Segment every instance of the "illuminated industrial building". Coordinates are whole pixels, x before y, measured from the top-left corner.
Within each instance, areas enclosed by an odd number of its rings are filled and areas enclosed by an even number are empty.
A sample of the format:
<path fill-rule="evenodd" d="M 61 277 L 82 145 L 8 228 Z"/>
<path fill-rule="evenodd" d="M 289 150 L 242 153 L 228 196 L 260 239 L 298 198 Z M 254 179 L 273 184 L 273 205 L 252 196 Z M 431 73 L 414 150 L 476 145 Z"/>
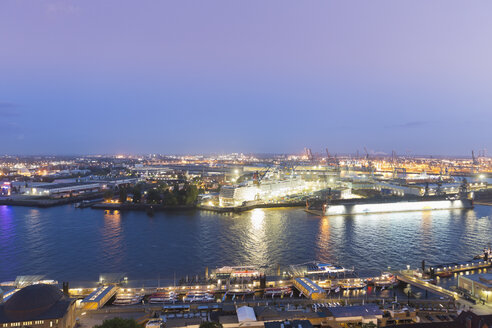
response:
<path fill-rule="evenodd" d="M 230 207 L 246 205 L 251 202 L 257 201 L 261 201 L 265 202 L 274 201 L 281 198 L 306 192 L 311 192 L 326 188 L 326 183 L 318 181 L 307 181 L 298 177 L 291 177 L 283 179 L 274 179 L 264 180 L 260 183 L 254 183 L 254 181 L 247 181 L 237 185 L 228 185 L 221 188 L 219 196 L 219 202 L 221 207 Z"/>

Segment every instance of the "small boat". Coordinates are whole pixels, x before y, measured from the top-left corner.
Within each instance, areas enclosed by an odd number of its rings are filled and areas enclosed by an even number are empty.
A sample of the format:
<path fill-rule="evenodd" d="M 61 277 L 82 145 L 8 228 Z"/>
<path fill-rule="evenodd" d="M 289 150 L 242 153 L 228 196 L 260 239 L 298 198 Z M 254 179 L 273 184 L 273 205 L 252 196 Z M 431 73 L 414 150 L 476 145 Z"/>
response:
<path fill-rule="evenodd" d="M 208 292 L 198 291 L 193 291 L 186 293 L 186 294 L 183 299 L 184 302 L 192 302 L 196 303 L 207 302 L 211 302 L 215 300 L 214 295 Z"/>
<path fill-rule="evenodd" d="M 439 277 L 441 278 L 445 278 L 453 276 L 453 272 L 449 271 L 442 271 L 444 272 L 440 272 L 435 275 Z"/>
<path fill-rule="evenodd" d="M 143 299 L 143 295 L 139 294 L 118 294 L 112 304 L 115 305 L 121 306 L 130 305 L 135 305 L 141 303 Z"/>
<path fill-rule="evenodd" d="M 349 273 L 353 273 L 355 269 L 348 269 L 342 266 L 328 263 L 316 263 L 312 264 L 307 265 L 307 273 L 310 274 L 326 274 L 331 276 L 335 276 L 341 274 Z"/>
<path fill-rule="evenodd" d="M 376 287 L 383 287 L 385 288 L 394 286 L 398 284 L 398 281 L 395 276 L 391 273 L 387 272 L 383 272 L 381 276 L 366 280 L 367 283 L 370 284 L 374 285 Z"/>
<path fill-rule="evenodd" d="M 168 292 L 164 292 L 162 293 L 155 293 L 149 296 L 148 302 L 151 304 L 171 303 L 175 302 L 177 301 L 177 297 L 175 292 L 171 292 L 167 293 Z"/>
<path fill-rule="evenodd" d="M 354 278 L 356 279 L 344 279 L 340 280 L 338 284 L 339 284 L 340 288 L 347 290 L 351 290 L 362 289 L 366 287 L 367 285 L 363 280 L 359 278 Z"/>

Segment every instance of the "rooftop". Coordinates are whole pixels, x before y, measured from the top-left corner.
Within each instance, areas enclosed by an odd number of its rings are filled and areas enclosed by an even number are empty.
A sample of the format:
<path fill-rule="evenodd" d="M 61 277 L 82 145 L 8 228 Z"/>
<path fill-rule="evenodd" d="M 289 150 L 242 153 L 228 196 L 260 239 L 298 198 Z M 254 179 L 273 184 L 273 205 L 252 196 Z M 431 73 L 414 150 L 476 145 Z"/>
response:
<path fill-rule="evenodd" d="M 265 328 L 311 328 L 313 327 L 309 320 L 294 320 L 290 321 L 279 321 L 265 322 L 264 324 Z"/>
<path fill-rule="evenodd" d="M 63 317 L 74 300 L 68 298 L 56 287 L 52 285 L 36 284 L 24 288 L 12 295 L 4 304 L 0 305 L 0 323 L 5 323 L 23 321 L 27 321 L 51 319 L 55 319 Z"/>
<path fill-rule="evenodd" d="M 369 316 L 381 316 L 384 314 L 377 305 L 373 304 L 369 304 L 367 305 L 353 306 L 333 307 L 326 308 L 333 316 L 337 318 L 346 317 L 353 317 L 360 316 L 364 317 Z"/>
<path fill-rule="evenodd" d="M 99 182 L 93 181 L 95 182 L 81 183 L 77 182 L 69 183 L 58 183 L 46 184 L 35 186 L 35 188 L 42 189 L 55 189 L 62 188 L 77 187 L 95 185 L 99 185 Z"/>
<path fill-rule="evenodd" d="M 460 278 L 463 278 L 468 279 L 486 286 L 489 288 L 492 288 L 492 273 L 485 273 L 483 274 L 475 274 L 464 276 L 460 276 Z"/>

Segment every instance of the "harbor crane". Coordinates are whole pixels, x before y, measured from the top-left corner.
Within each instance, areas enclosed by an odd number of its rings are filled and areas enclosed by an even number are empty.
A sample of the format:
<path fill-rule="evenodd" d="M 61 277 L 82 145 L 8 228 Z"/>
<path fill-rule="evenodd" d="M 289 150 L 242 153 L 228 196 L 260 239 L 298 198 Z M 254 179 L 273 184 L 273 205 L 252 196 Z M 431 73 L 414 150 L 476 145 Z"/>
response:
<path fill-rule="evenodd" d="M 478 160 L 479 159 L 475 157 L 474 150 L 472 150 L 472 159 L 473 165 L 478 165 L 480 164 Z"/>
<path fill-rule="evenodd" d="M 311 161 L 313 160 L 313 157 L 311 148 L 307 148 L 306 146 L 305 151 L 305 153 L 308 160 Z"/>

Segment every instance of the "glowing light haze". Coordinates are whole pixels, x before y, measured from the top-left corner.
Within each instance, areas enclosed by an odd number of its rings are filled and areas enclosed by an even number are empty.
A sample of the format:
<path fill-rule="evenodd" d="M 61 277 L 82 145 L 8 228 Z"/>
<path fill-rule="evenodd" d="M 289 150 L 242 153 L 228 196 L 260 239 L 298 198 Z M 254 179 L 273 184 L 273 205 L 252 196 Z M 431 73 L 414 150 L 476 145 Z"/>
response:
<path fill-rule="evenodd" d="M 305 145 L 320 151 L 326 147 L 335 152 L 352 152 L 365 146 L 376 151 L 418 154 L 469 154 L 471 149 L 492 148 L 489 128 L 492 116 L 492 2 L 422 1 L 150 1 L 95 0 L 58 1 L 5 0 L 0 2 L 0 127 L 2 134 L 0 153 L 33 154 L 117 153 L 268 152 L 300 152 Z"/>

